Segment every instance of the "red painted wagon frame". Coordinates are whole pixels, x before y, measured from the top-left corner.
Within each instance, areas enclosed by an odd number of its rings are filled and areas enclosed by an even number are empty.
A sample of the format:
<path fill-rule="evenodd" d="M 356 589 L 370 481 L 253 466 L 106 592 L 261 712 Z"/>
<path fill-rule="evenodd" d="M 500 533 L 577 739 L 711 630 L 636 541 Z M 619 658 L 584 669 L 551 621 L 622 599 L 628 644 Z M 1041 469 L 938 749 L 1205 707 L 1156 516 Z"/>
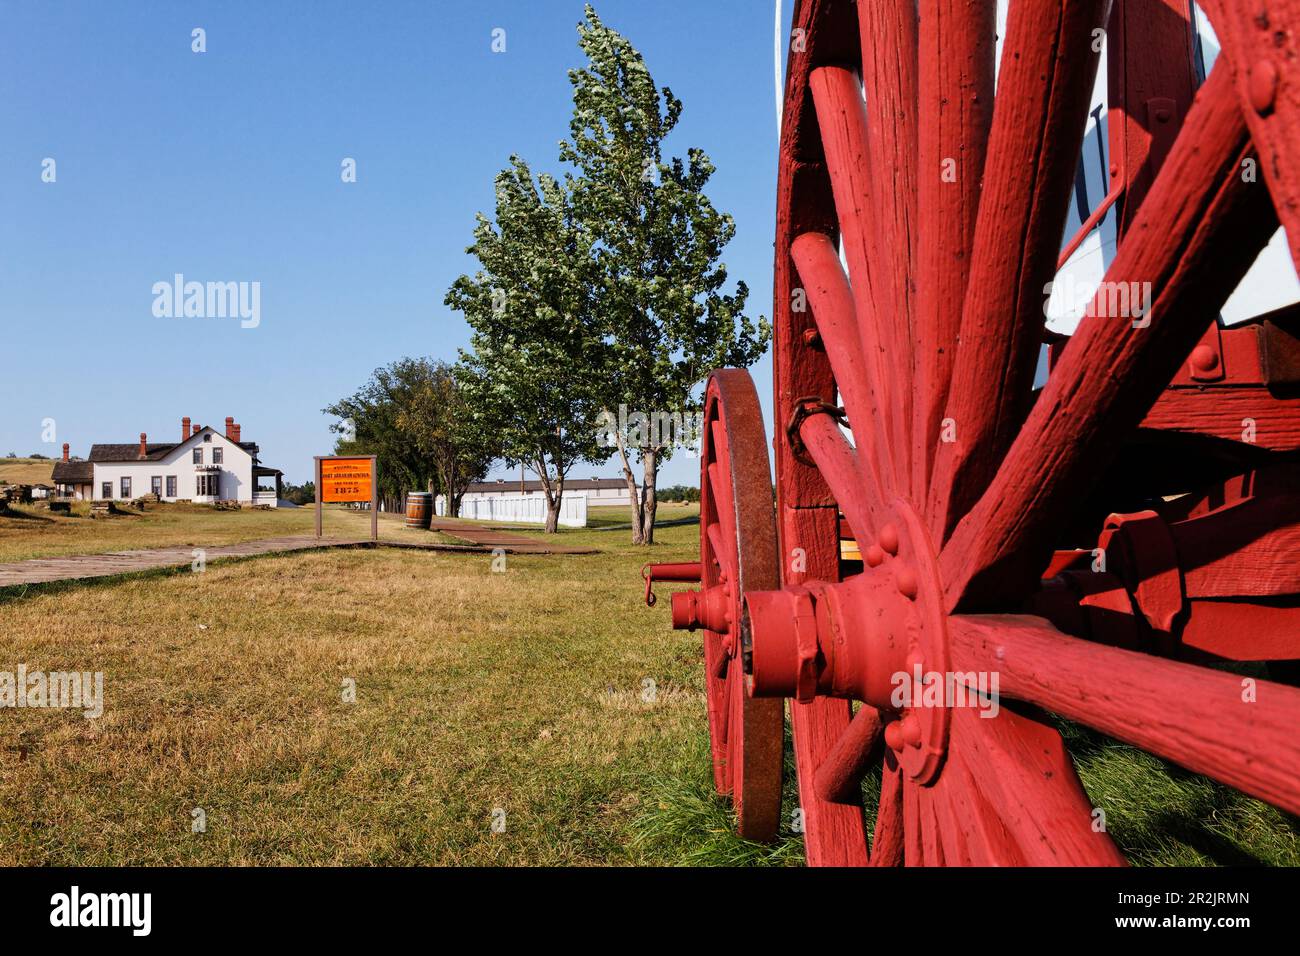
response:
<path fill-rule="evenodd" d="M 1219 660 L 1294 661 L 1300 654 L 1300 564 L 1300 485 L 1294 465 L 1300 446 L 1300 352 L 1294 308 L 1227 330 L 1216 323 L 1220 308 L 1281 223 L 1300 254 L 1300 0 L 1205 0 L 1224 52 L 1199 89 L 1185 0 L 1061 0 L 1012 0 L 994 97 L 995 2 L 981 0 L 798 0 L 786 86 L 778 184 L 774 337 L 776 500 L 772 503 L 761 413 L 747 372 L 717 371 L 707 387 L 701 515 L 701 591 L 674 594 L 674 625 L 704 630 L 716 785 L 735 799 L 741 834 L 770 839 L 780 816 L 780 698 L 789 699 L 807 856 L 810 864 L 1122 864 L 1044 710 L 1067 717 L 1296 813 L 1300 810 L 1300 690 L 1198 665 Z M 1150 311 L 1118 315 L 1102 292 L 1069 341 L 1044 334 L 1044 299 L 1056 272 L 1104 28 L 1108 39 L 1110 191 L 1085 228 L 1111 213 L 1118 218 L 1119 249 L 1105 276 L 1110 288 L 1150 282 Z M 923 699 L 928 673 L 965 688 L 995 673 L 1006 705 L 993 710 Z M 884 763 L 874 834 L 865 831 L 860 780 Z M 1043 341 L 1053 339 L 1050 374 L 1041 391 L 1031 388 Z M 860 561 L 842 561 L 841 538 L 855 538 Z"/>

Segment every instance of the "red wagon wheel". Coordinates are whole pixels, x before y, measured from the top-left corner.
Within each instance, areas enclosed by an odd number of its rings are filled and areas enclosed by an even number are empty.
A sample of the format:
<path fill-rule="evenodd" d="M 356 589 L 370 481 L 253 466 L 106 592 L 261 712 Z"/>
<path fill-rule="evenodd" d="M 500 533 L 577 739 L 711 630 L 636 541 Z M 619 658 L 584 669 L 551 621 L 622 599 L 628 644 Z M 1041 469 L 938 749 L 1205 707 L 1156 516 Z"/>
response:
<path fill-rule="evenodd" d="M 751 378 L 741 369 L 715 371 L 707 387 L 702 442 L 700 520 L 701 590 L 673 594 L 674 627 L 704 630 L 707 705 L 715 784 L 718 792 L 732 797 L 741 836 L 766 842 L 775 836 L 781 811 L 784 705 L 780 699 L 756 699 L 748 696 L 740 653 L 739 625 L 743 593 L 779 586 L 773 495 L 761 408 Z"/>
<path fill-rule="evenodd" d="M 779 525 L 782 555 L 804 554 L 802 566 L 783 560 L 782 590 L 747 589 L 742 633 L 755 696 L 790 696 L 809 862 L 896 864 L 1122 864 L 1043 707 L 1294 812 L 1300 812 L 1300 692 L 1078 639 L 1023 611 L 1084 496 L 1159 396 L 1280 223 L 1300 214 L 1300 9 L 1294 2 L 1206 3 L 1225 53 L 1198 94 L 1153 183 L 1124 207 L 1129 231 L 1105 277 L 1109 286 L 1149 284 L 1153 304 L 1143 315 L 1090 310 L 1037 397 L 1030 391 L 1041 344 L 1045 287 L 1054 276 L 1110 0 L 1012 0 L 994 99 L 995 3 L 958 0 L 801 0 L 796 4 L 782 134 L 778 204 L 775 359 Z M 953 679 L 963 692 L 996 675 L 1001 707 L 924 700 L 930 673 Z M 869 853 L 859 783 L 872 766 L 882 766 L 881 797 Z M 862 572 L 839 581 L 839 526 L 842 511 L 864 555 Z M 1187 5 L 1157 0 L 1115 0 L 1157 22 L 1186 16 Z M 831 408 L 843 401 L 852 441 Z M 1260 179 L 1244 176 L 1260 150 Z M 1151 109 L 1152 124 L 1180 119 Z M 1300 222 L 1289 222 L 1294 257 Z"/>

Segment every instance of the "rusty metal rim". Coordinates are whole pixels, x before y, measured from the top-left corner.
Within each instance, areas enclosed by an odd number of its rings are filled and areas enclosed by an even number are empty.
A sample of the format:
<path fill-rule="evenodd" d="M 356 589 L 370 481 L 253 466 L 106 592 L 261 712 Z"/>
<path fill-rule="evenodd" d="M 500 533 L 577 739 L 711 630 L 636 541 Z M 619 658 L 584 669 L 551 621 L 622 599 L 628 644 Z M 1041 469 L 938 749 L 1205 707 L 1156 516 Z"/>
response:
<path fill-rule="evenodd" d="M 732 565 L 731 628 L 738 632 L 744 591 L 779 588 L 779 563 L 774 500 L 763 415 L 750 373 L 735 368 L 715 371 L 708 381 L 701 466 L 701 559 L 704 587 L 718 584 L 711 559 L 714 550 L 708 535 L 708 513 L 724 502 L 711 489 L 708 465 L 717 462 L 722 480 L 728 481 L 734 539 L 728 542 L 735 550 L 725 557 Z M 716 655 L 722 650 L 722 636 L 706 630 L 706 648 L 711 647 L 715 660 L 705 662 L 712 693 L 726 695 L 713 703 L 727 706 L 726 779 L 736 808 L 740 836 L 763 842 L 775 838 L 781 813 L 784 730 L 784 701 L 753 699 L 746 692 L 738 638 L 730 642 L 725 677 L 718 679 Z M 711 422 L 720 422 L 727 448 L 714 447 Z M 711 733 L 717 733 L 720 715 L 711 712 Z M 719 755 L 718 741 L 714 741 L 715 760 Z"/>

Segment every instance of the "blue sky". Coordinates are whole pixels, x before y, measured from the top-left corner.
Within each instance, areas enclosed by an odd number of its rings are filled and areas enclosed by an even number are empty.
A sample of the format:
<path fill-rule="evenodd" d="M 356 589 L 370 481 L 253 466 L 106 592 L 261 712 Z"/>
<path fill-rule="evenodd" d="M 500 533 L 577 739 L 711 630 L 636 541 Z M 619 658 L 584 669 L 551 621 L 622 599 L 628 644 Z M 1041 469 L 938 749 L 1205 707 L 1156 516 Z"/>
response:
<path fill-rule="evenodd" d="M 357 389 L 374 368 L 406 354 L 453 358 L 469 337 L 463 319 L 442 304 L 446 288 L 474 263 L 466 254 L 476 211 L 492 209 L 492 177 L 516 151 L 541 171 L 558 169 L 556 141 L 566 135 L 571 103 L 566 70 L 582 62 L 575 40 L 582 0 L 261 3 L 4 2 L 0 7 L 0 453 L 55 455 L 64 440 L 83 456 L 94 441 L 171 440 L 183 415 L 219 427 L 229 414 L 263 447 L 263 459 L 297 483 L 310 477 L 311 458 L 333 446 L 323 406 Z M 668 84 L 685 103 L 683 121 L 667 144 L 675 156 L 701 146 L 719 167 L 708 194 L 719 208 L 734 214 L 739 232 L 724 256 L 732 276 L 751 285 L 751 312 L 770 315 L 776 148 L 772 70 L 772 4 L 753 0 L 603 0 L 596 10 L 640 48 L 658 84 Z M 154 317 L 152 285 L 178 273 L 188 280 L 261 282 L 261 324 L 241 329 L 239 319 Z M 666 466 L 661 483 L 697 483 L 697 462 L 681 457 Z M 770 361 L 754 368 L 765 404 L 770 406 Z M 340 181 L 343 158 L 356 159 L 357 183 Z M 577 476 L 616 474 L 612 463 L 580 468 Z M 205 29 L 207 52 L 191 52 L 191 30 Z M 506 30 L 506 53 L 491 52 L 493 29 Z M 55 159 L 56 182 L 42 182 L 44 159 Z M 54 442 L 41 442 L 46 418 L 58 426 Z"/>

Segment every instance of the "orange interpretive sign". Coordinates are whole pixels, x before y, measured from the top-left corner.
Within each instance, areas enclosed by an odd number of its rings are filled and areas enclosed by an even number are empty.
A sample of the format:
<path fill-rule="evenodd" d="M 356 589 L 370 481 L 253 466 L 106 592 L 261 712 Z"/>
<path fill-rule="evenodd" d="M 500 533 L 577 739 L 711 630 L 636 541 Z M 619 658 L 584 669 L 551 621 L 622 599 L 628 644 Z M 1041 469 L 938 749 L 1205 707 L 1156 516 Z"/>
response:
<path fill-rule="evenodd" d="M 322 502 L 371 502 L 374 484 L 374 459 L 369 457 L 347 458 L 332 457 L 320 459 L 320 497 Z"/>

